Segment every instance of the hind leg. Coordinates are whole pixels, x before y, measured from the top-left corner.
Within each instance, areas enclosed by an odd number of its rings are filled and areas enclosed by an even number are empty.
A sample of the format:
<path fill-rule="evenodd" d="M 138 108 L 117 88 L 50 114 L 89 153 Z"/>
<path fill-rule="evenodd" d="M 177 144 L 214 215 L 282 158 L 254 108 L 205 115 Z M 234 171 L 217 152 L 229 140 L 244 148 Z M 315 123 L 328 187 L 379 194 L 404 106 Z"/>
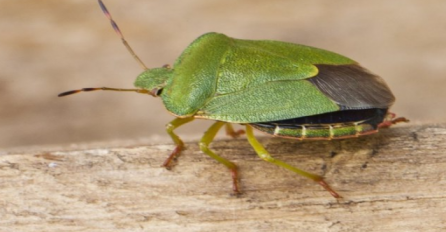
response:
<path fill-rule="evenodd" d="M 342 197 L 332 189 L 323 179 L 323 177 L 307 172 L 276 159 L 272 157 L 254 136 L 252 127 L 250 125 L 246 125 L 247 139 L 258 155 L 261 158 L 266 161 L 287 169 L 296 173 L 300 175 L 308 178 L 316 182 L 326 189 L 333 197 L 338 198 Z"/>

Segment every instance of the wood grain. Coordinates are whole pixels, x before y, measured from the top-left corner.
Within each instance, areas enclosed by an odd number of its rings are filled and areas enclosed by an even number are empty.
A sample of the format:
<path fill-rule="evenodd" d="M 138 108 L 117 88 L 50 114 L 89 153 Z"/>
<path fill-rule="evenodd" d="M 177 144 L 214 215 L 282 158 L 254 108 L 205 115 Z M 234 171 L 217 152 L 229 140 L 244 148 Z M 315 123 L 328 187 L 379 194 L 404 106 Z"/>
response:
<path fill-rule="evenodd" d="M 291 140 L 263 137 L 259 139 L 275 157 L 312 172 L 324 175 L 326 179 L 344 198 L 338 202 L 315 183 L 259 159 L 245 139 L 219 140 L 212 144 L 213 150 L 238 164 L 240 173 L 242 196 L 231 196 L 231 181 L 229 172 L 224 167 L 202 153 L 195 143 L 187 144 L 188 148 L 169 171 L 159 166 L 174 147 L 170 144 L 143 146 L 121 147 L 116 143 L 100 148 L 72 150 L 45 150 L 18 152 L 3 152 L 0 158 L 0 231 L 243 231 L 446 231 L 446 125 L 420 125 L 409 127 L 399 126 L 368 137 L 339 141 L 296 142 Z"/>

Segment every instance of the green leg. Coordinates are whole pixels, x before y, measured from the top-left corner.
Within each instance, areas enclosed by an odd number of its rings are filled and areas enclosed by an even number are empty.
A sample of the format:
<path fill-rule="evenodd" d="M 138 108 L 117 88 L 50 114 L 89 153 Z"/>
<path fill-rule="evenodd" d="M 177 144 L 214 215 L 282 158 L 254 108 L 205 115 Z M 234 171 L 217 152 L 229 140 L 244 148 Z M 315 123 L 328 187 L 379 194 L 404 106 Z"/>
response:
<path fill-rule="evenodd" d="M 213 140 L 217 133 L 221 128 L 222 126 L 226 124 L 225 122 L 221 122 L 217 121 L 207 130 L 201 140 L 199 145 L 201 150 L 206 154 L 223 164 L 231 171 L 233 182 L 233 191 L 237 194 L 239 193 L 238 184 L 237 170 L 237 166 L 233 163 L 232 162 L 225 159 L 216 154 L 208 148 L 209 145 Z"/>
<path fill-rule="evenodd" d="M 245 132 L 246 131 L 242 130 L 235 131 L 230 123 L 226 123 L 225 127 L 226 133 L 226 135 L 231 136 L 233 138 L 237 138 L 241 135 L 245 133 Z"/>
<path fill-rule="evenodd" d="M 193 116 L 188 118 L 176 118 L 166 125 L 166 128 L 167 132 L 172 139 L 176 146 L 175 148 L 169 156 L 164 162 L 162 166 L 167 168 L 173 159 L 178 155 L 179 155 L 184 148 L 184 144 L 182 140 L 173 132 L 173 130 L 186 123 L 193 121 L 194 120 Z"/>
<path fill-rule="evenodd" d="M 332 189 L 330 187 L 323 179 L 321 176 L 309 173 L 297 168 L 290 165 L 282 161 L 276 159 L 272 157 L 258 141 L 254 136 L 252 127 L 250 125 L 246 125 L 246 127 L 247 139 L 258 155 L 258 156 L 264 160 L 285 168 L 305 177 L 309 178 L 318 183 L 328 191 L 333 197 L 337 198 L 341 198 L 342 197 L 338 194 Z"/>

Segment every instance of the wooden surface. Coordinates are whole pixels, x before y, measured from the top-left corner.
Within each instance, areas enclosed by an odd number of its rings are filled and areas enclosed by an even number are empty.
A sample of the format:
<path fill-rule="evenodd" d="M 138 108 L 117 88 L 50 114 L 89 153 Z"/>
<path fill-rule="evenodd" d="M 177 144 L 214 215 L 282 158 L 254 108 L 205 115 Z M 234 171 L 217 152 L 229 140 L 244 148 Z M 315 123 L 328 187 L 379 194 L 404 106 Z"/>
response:
<path fill-rule="evenodd" d="M 231 195 L 231 181 L 229 173 L 224 167 L 200 152 L 196 143 L 188 143 L 188 148 L 178 160 L 170 171 L 159 166 L 172 148 L 171 144 L 144 146 L 121 147 L 117 144 L 110 144 L 109 148 L 47 150 L 18 152 L 2 152 L 0 158 L 0 231 L 217 231 L 446 231 L 446 125 L 422 125 L 418 126 L 399 126 L 365 138 L 337 141 L 296 142 L 291 140 L 260 137 L 260 140 L 275 157 L 312 172 L 325 175 L 326 179 L 345 199 L 337 201 L 315 183 L 259 159 L 245 139 L 215 141 L 212 146 L 213 150 L 238 164 L 240 172 L 242 195 L 237 197 Z"/>

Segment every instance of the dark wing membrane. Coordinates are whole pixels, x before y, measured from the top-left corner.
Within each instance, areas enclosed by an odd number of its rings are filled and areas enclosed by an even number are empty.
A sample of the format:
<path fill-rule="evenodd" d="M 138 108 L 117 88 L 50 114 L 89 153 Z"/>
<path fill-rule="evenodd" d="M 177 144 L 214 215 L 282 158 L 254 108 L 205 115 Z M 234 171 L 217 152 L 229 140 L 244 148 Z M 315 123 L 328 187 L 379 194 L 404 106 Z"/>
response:
<path fill-rule="evenodd" d="M 315 65 L 319 70 L 318 74 L 311 78 L 307 79 L 317 87 L 321 91 L 335 102 L 340 105 L 342 110 L 355 109 L 382 108 L 389 108 L 393 103 L 395 99 L 390 90 L 382 78 L 371 73 L 357 64 L 345 65 L 328 65 L 318 64 L 320 65 Z"/>

